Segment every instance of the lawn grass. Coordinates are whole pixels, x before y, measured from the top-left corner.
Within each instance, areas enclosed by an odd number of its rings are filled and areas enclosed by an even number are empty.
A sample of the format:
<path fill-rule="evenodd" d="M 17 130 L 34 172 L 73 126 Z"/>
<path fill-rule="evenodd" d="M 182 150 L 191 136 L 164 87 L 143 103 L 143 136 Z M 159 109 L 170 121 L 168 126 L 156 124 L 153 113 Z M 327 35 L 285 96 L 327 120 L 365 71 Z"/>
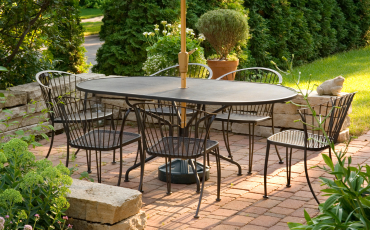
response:
<path fill-rule="evenodd" d="M 311 84 L 320 84 L 324 81 L 340 75 L 345 78 L 344 86 L 342 92 L 357 92 L 354 98 L 352 112 L 350 115 L 351 120 L 350 133 L 351 135 L 358 136 L 369 130 L 370 130 L 370 45 L 368 47 L 341 53 L 315 61 L 309 64 L 298 67 L 294 70 L 296 77 L 298 72 L 301 72 L 300 85 L 301 87 L 306 86 L 307 88 L 309 76 L 312 73 Z M 295 88 L 294 80 L 289 76 L 283 76 L 284 80 L 284 85 Z"/>
<path fill-rule="evenodd" d="M 99 21 L 101 22 L 89 22 L 81 23 L 84 28 L 84 36 L 92 35 L 94 34 L 98 34 L 100 32 L 101 26 L 102 24 L 103 26 L 103 22 Z"/>
<path fill-rule="evenodd" d="M 81 8 L 80 17 L 81 19 L 85 19 L 92 18 L 96 17 L 103 16 L 103 11 L 99 9 L 89 8 L 83 8 L 82 10 Z"/>

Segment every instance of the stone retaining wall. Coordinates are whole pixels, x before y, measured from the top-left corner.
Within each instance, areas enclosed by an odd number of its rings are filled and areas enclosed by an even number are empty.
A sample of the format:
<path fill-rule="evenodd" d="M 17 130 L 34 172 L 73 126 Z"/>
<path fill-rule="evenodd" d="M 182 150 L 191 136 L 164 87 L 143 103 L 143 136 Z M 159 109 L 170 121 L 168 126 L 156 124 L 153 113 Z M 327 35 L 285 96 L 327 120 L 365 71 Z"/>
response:
<path fill-rule="evenodd" d="M 32 112 L 34 116 L 42 115 L 41 111 L 46 107 L 42 97 L 40 88 L 37 82 L 12 87 L 7 91 L 2 91 L 6 96 L 8 94 L 6 103 L 2 104 L 0 102 L 0 108 L 8 108 L 11 112 L 11 114 L 5 113 L 0 113 L 0 119 L 4 119 L 6 116 L 10 116 L 9 122 L 20 122 L 20 124 L 9 128 L 6 131 L 5 127 L 0 125 L 0 130 L 4 130 L 9 133 L 14 132 L 14 128 L 18 126 L 22 129 L 28 130 L 33 128 L 40 121 L 36 118 L 32 119 L 22 119 L 23 115 L 26 113 Z M 276 103 L 274 110 L 275 133 L 285 129 L 304 129 L 301 123 L 292 121 L 300 118 L 295 105 L 282 103 Z M 123 97 L 104 95 L 95 95 L 104 104 L 112 104 L 128 108 L 127 104 Z M 266 121 L 260 123 L 255 130 L 255 134 L 259 136 L 267 137 L 272 134 L 271 121 Z M 310 95 L 309 100 L 312 105 L 317 105 L 326 102 L 330 99 L 330 96 L 319 96 L 315 91 Z M 350 118 L 347 116 L 340 135 L 339 140 L 341 142 L 349 139 L 349 132 Z M 230 130 L 235 133 L 248 134 L 248 124 L 232 124 Z M 94 79 L 112 77 L 117 77 L 115 76 L 105 76 L 104 74 L 84 73 L 77 76 L 89 79 Z M 298 104 L 304 104 L 303 98 L 299 94 L 293 101 Z M 212 128 L 221 130 L 221 122 L 214 122 Z M 207 110 L 211 112 L 219 108 L 219 106 L 207 106 Z M 136 121 L 135 113 L 130 113 L 128 120 L 131 121 Z M 144 102 L 149 100 L 137 99 L 131 99 L 130 103 Z M 59 130 L 63 128 L 62 124 L 56 124 L 54 129 Z M 29 104 L 36 100 L 39 103 Z M 88 94 L 89 98 L 90 98 L 94 95 Z M 9 96 L 10 93 L 14 96 Z"/>

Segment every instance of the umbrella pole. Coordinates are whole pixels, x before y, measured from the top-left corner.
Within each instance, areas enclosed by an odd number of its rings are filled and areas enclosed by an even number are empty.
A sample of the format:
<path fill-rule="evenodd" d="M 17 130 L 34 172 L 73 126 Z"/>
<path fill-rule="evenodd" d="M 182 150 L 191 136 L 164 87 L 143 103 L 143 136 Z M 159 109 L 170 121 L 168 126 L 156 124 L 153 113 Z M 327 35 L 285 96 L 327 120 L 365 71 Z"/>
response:
<path fill-rule="evenodd" d="M 181 87 L 182 89 L 186 89 L 186 80 L 188 68 L 189 56 L 187 52 L 186 51 L 186 0 L 181 0 L 181 51 L 178 56 L 179 60 L 179 68 L 181 76 Z M 186 103 L 182 101 L 181 106 L 181 128 L 184 128 L 186 125 Z"/>

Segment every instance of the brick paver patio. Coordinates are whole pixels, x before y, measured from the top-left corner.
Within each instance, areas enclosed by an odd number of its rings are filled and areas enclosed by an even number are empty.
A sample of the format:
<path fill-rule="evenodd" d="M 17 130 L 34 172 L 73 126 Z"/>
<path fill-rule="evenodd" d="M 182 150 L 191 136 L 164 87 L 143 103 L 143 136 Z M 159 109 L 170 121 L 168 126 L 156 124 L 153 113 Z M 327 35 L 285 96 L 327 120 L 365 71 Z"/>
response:
<path fill-rule="evenodd" d="M 205 189 L 199 219 L 193 219 L 199 196 L 196 192 L 196 185 L 172 184 L 172 195 L 166 196 L 166 184 L 157 179 L 157 172 L 158 166 L 164 164 L 164 158 L 158 158 L 146 164 L 144 179 L 143 208 L 148 216 L 147 229 L 210 229 L 221 230 L 236 229 L 261 230 L 266 229 L 279 230 L 288 229 L 286 222 L 297 222 L 304 223 L 303 208 L 312 216 L 318 214 L 318 207 L 312 196 L 306 183 L 303 166 L 303 151 L 293 150 L 291 188 L 286 188 L 286 171 L 285 164 L 278 164 L 278 159 L 273 147 L 270 154 L 268 174 L 268 187 L 269 199 L 263 199 L 263 171 L 265 155 L 266 138 L 256 137 L 253 167 L 252 175 L 246 175 L 248 166 L 248 135 L 230 135 L 230 141 L 234 159 L 242 165 L 243 175 L 237 177 L 237 167 L 222 160 L 221 202 L 215 201 L 216 195 L 216 167 L 211 156 L 210 178 L 205 184 Z M 370 164 L 370 131 L 351 142 L 347 155 L 351 155 L 353 164 Z M 119 164 L 112 165 L 112 152 L 104 152 L 102 159 L 103 164 L 102 171 L 102 183 L 116 185 L 118 177 Z M 63 133 L 56 136 L 50 159 L 55 165 L 60 161 L 65 162 L 66 152 L 66 137 Z M 309 173 L 313 186 L 320 200 L 324 201 L 325 197 L 320 196 L 320 183 L 318 176 L 328 176 L 318 168 L 310 168 Z M 77 166 L 78 170 L 73 174 L 73 178 L 78 178 L 82 172 L 87 170 L 85 151 L 81 151 L 75 160 L 70 162 L 70 166 Z M 133 144 L 124 149 L 123 163 L 125 172 L 135 160 L 137 145 Z M 139 168 L 130 172 L 130 182 L 122 182 L 120 186 L 135 189 L 139 186 Z M 309 166 L 323 166 L 324 162 L 319 152 L 309 152 Z M 227 155 L 221 133 L 213 130 L 211 134 L 211 138 L 220 142 L 221 154 Z M 50 144 L 44 141 L 45 146 L 32 149 L 38 159 L 44 158 Z M 96 180 L 95 160 L 93 161 L 91 177 Z M 126 127 L 125 131 L 137 132 L 137 127 Z M 285 148 L 279 148 L 281 155 L 285 158 Z M 338 144 L 337 149 L 343 148 L 345 144 Z"/>

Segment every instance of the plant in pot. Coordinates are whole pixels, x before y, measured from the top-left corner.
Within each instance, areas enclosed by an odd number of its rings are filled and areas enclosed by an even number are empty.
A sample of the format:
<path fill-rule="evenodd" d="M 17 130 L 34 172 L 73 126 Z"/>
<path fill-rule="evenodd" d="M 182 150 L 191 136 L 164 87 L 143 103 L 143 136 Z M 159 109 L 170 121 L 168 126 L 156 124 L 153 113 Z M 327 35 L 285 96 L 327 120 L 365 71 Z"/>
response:
<path fill-rule="evenodd" d="M 206 39 L 216 51 L 216 54 L 208 58 L 207 63 L 213 72 L 213 80 L 229 72 L 236 70 L 239 63 L 239 61 L 235 53 L 234 55 L 230 55 L 238 44 L 245 43 L 248 37 L 248 29 L 247 16 L 235 10 L 223 9 L 209 11 L 201 16 L 196 25 L 199 31 L 204 34 Z M 234 80 L 235 74 L 231 74 L 226 78 L 229 80 Z"/>

